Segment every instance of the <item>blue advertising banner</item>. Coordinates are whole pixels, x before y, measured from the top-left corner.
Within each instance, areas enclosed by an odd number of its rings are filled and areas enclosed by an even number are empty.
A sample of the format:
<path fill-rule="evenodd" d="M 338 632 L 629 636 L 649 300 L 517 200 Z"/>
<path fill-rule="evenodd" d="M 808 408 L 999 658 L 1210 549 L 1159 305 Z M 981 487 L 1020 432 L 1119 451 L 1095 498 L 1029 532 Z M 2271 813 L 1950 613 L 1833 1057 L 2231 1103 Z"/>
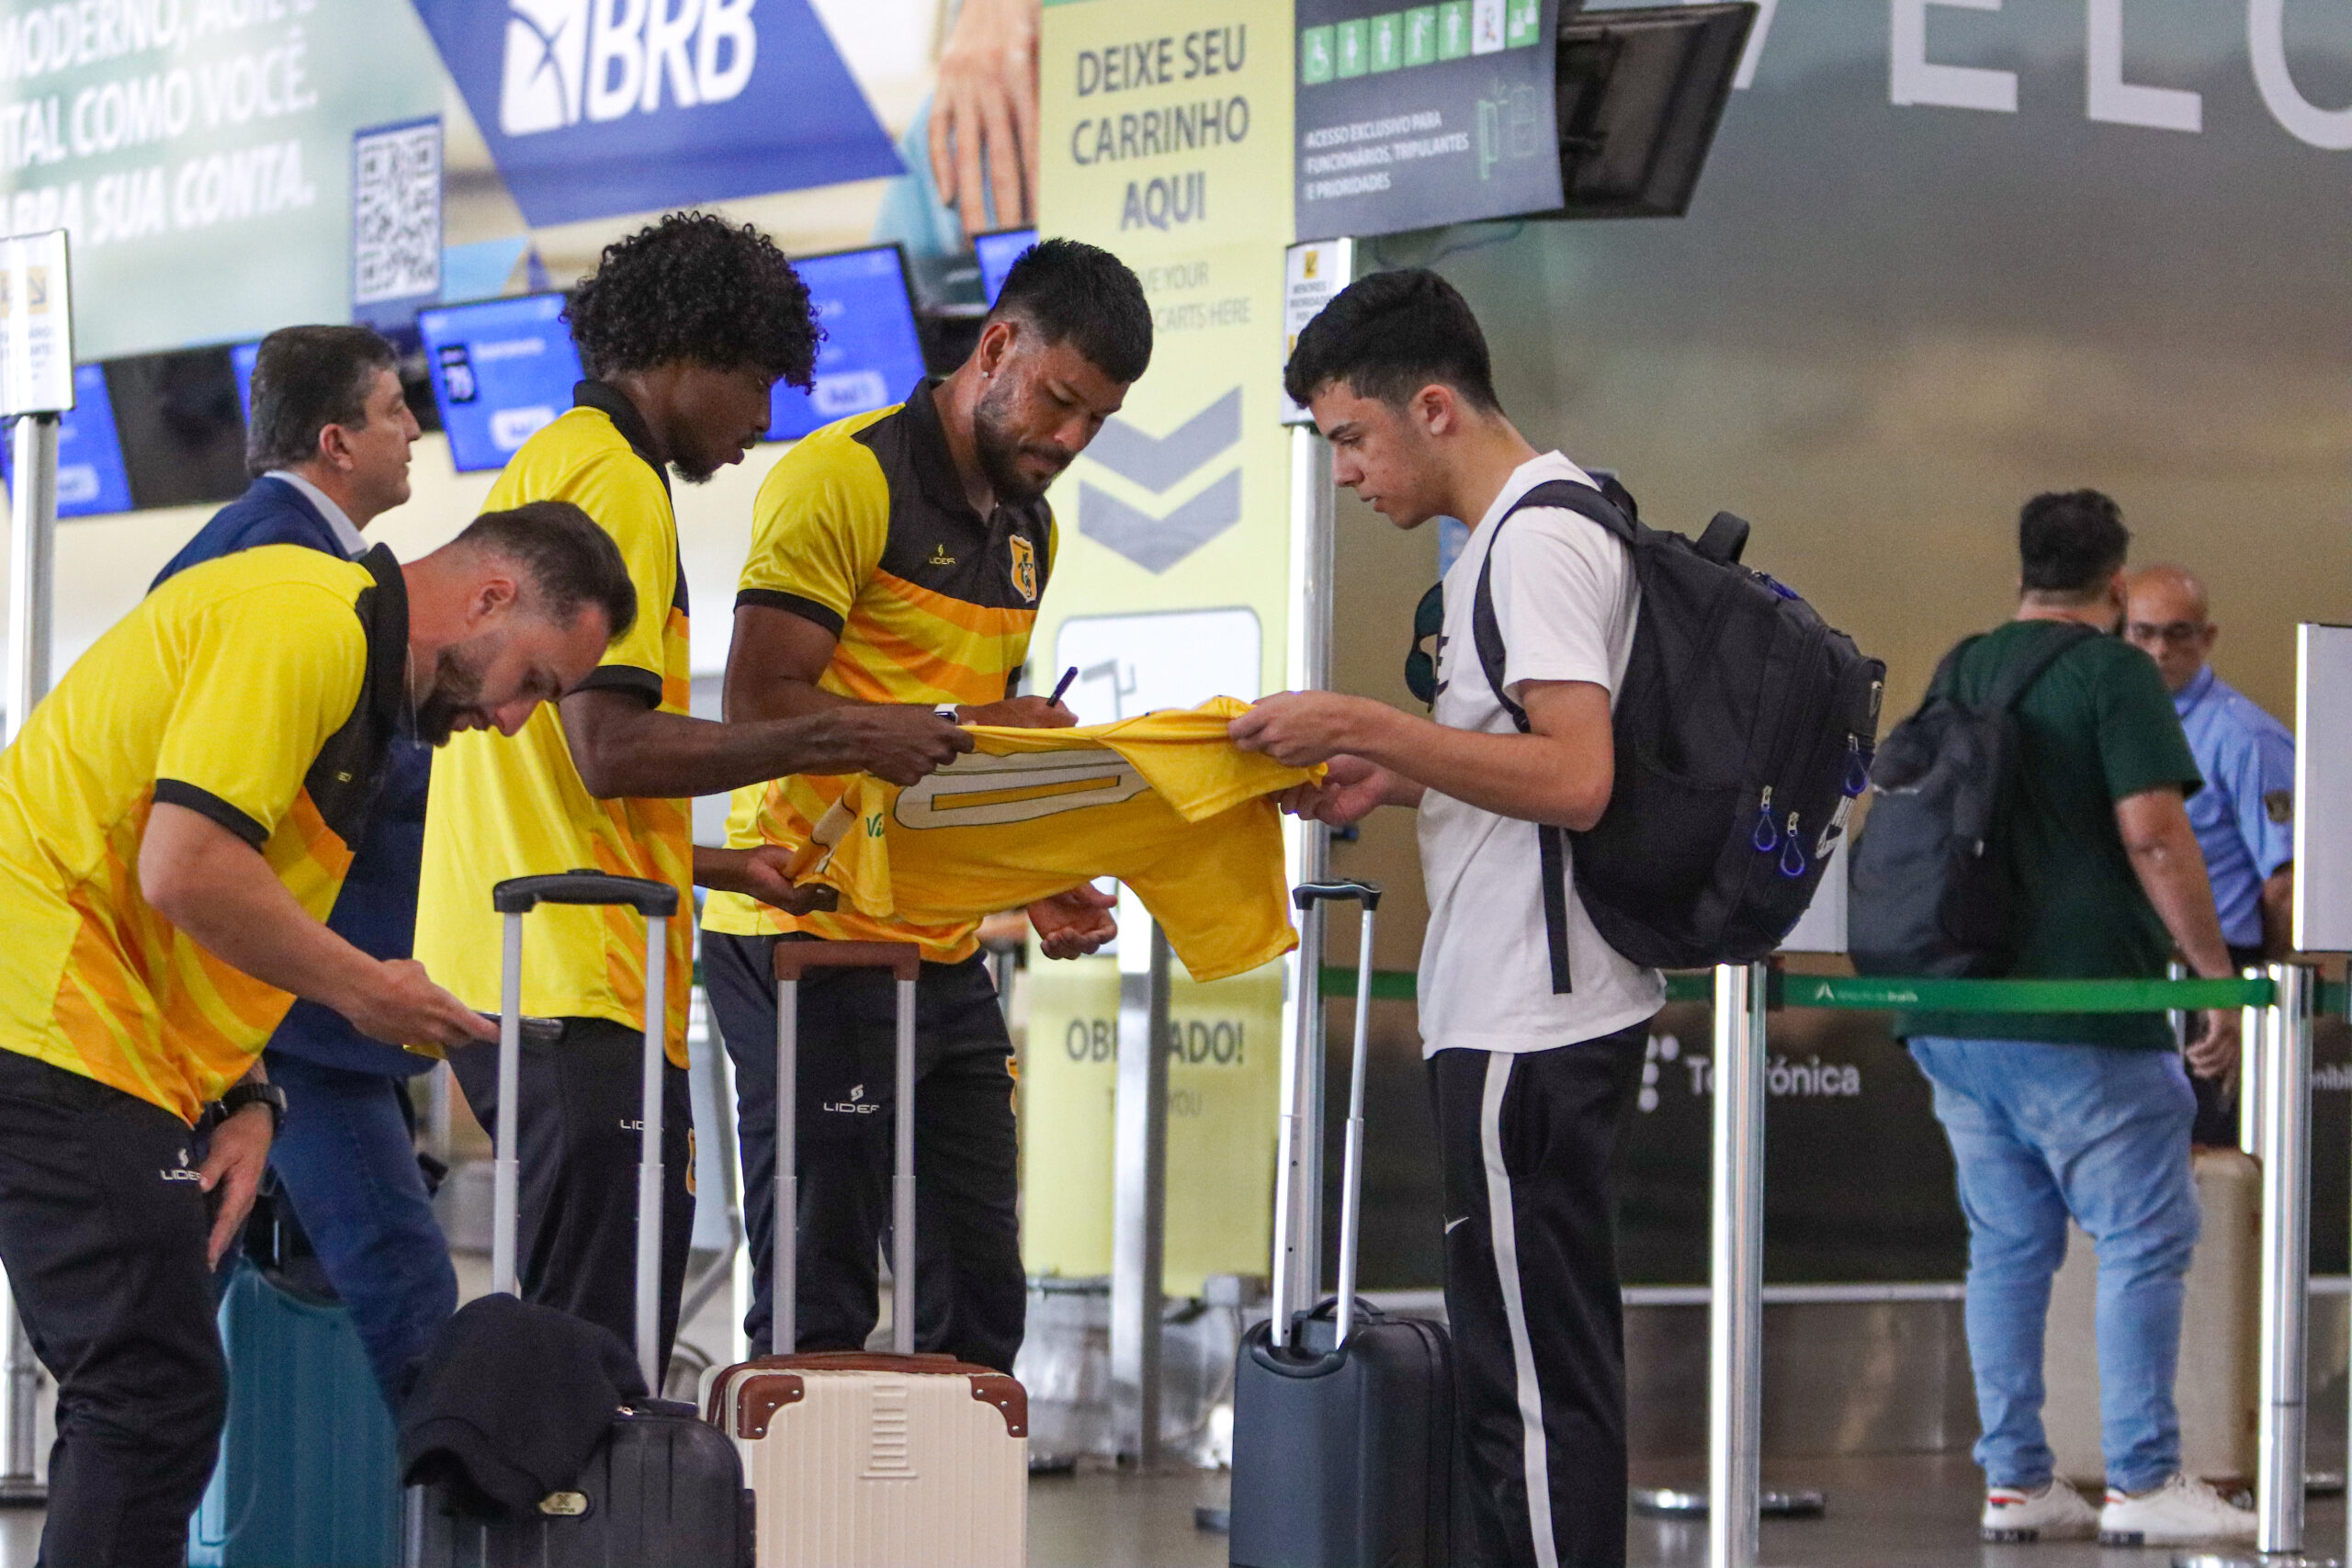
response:
<path fill-rule="evenodd" d="M 1553 210 L 1563 205 L 1555 94 L 1559 0 L 1453 0 L 1410 6 L 1393 0 L 1297 0 L 1295 223 L 1303 240 L 1377 233 Z"/>
<path fill-rule="evenodd" d="M 806 0 L 416 0 L 414 6 L 488 143 L 492 158 L 527 222 L 542 226 L 900 174 L 902 167 L 885 131 Z"/>

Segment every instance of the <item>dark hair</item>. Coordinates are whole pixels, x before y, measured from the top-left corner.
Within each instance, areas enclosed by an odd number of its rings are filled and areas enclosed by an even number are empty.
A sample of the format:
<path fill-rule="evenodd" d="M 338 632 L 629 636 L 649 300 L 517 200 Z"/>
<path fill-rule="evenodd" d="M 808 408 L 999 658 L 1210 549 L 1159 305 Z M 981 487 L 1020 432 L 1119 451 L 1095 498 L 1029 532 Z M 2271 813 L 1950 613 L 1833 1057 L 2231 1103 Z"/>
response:
<path fill-rule="evenodd" d="M 2103 584 L 2126 564 L 2130 537 L 2117 503 L 2102 492 L 2088 490 L 2037 495 L 2021 509 L 2018 537 L 2024 591 L 2062 595 L 2083 594 Z"/>
<path fill-rule="evenodd" d="M 587 375 L 600 377 L 684 361 L 723 368 L 752 367 L 804 389 L 810 384 L 816 346 L 821 336 L 806 287 L 772 240 L 754 227 L 733 225 L 712 213 L 691 211 L 667 214 L 655 223 L 604 249 L 596 271 L 572 289 L 565 314 Z"/>
<path fill-rule="evenodd" d="M 391 344 L 367 326 L 304 325 L 276 330 L 260 342 L 253 372 L 245 454 L 247 472 L 255 478 L 274 469 L 296 468 L 317 457 L 319 434 L 328 424 L 364 428 L 368 419 L 366 400 L 380 370 L 397 370 L 398 357 Z"/>
<path fill-rule="evenodd" d="M 1284 389 L 1302 406 L 1329 385 L 1343 383 L 1357 394 L 1401 409 L 1423 386 L 1447 385 L 1479 410 L 1498 412 L 1487 341 L 1473 311 L 1455 288 L 1432 271 L 1419 268 L 1375 273 L 1342 288 L 1302 331 L 1284 370 Z"/>
<path fill-rule="evenodd" d="M 1011 267 L 989 315 L 1016 317 L 1035 326 L 1048 344 L 1071 343 L 1090 363 L 1117 383 L 1133 384 L 1147 371 L 1153 349 L 1153 319 L 1138 278 L 1118 257 L 1096 246 L 1068 239 L 1046 239 L 1026 250 Z"/>
<path fill-rule="evenodd" d="M 622 557 L 612 537 L 576 505 L 563 501 L 544 500 L 480 515 L 461 532 L 455 543 L 507 558 L 521 568 L 541 612 L 559 625 L 569 626 L 583 608 L 593 605 L 604 611 L 610 638 L 620 638 L 635 624 L 638 596 Z"/>

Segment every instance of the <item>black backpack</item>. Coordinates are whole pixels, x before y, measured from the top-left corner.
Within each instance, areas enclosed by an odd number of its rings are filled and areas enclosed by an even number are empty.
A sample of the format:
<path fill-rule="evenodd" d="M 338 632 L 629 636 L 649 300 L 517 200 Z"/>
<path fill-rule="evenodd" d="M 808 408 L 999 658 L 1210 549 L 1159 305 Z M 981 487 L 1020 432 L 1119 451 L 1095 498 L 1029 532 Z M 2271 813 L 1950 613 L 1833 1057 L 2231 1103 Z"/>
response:
<path fill-rule="evenodd" d="M 2005 974 L 2011 959 L 2013 891 L 1998 831 L 2014 796 L 2018 746 L 2014 707 L 2057 659 L 2098 632 L 2077 626 L 2005 671 L 1981 704 L 1963 703 L 1953 694 L 1957 664 L 1977 637 L 1966 638 L 1941 661 L 1919 709 L 1892 731 L 1871 770 L 1873 805 L 1852 852 L 1849 905 L 1850 958 L 1862 975 L 1952 978 Z"/>
<path fill-rule="evenodd" d="M 1570 992 L 1566 890 L 1572 855 L 1575 886 L 1598 933 L 1627 960 L 1649 967 L 1698 967 L 1762 959 L 1779 944 L 1810 903 L 1853 800 L 1866 785 L 1884 671 L 1784 585 L 1737 564 L 1750 528 L 1741 518 L 1719 513 L 1699 541 L 1649 528 L 1592 487 L 1558 479 L 1532 488 L 1496 524 L 1528 507 L 1560 507 L 1591 519 L 1628 547 L 1640 597 L 1639 619 L 1612 721 L 1615 773 L 1610 805 L 1594 828 L 1577 833 L 1538 826 L 1555 994 Z M 1492 603 L 1492 542 L 1478 579 L 1473 618 L 1476 652 L 1487 681 L 1521 730 L 1530 729 L 1525 713 L 1503 693 L 1506 652 Z"/>

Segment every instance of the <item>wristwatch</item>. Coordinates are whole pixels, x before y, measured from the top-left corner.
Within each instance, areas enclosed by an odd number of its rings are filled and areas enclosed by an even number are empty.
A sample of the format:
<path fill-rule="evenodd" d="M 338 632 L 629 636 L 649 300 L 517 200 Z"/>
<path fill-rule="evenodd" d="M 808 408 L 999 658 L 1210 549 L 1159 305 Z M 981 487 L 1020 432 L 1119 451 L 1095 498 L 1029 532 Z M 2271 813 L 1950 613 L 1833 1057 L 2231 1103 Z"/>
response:
<path fill-rule="evenodd" d="M 258 1104 L 267 1107 L 272 1118 L 274 1137 L 283 1122 L 287 1109 L 287 1098 L 282 1089 L 274 1083 L 239 1083 L 227 1089 L 220 1099 L 224 1121 L 248 1105 Z"/>
<path fill-rule="evenodd" d="M 952 704 L 943 704 L 933 708 L 934 716 L 951 724 L 959 726 L 964 722 L 961 718 L 956 705 Z"/>

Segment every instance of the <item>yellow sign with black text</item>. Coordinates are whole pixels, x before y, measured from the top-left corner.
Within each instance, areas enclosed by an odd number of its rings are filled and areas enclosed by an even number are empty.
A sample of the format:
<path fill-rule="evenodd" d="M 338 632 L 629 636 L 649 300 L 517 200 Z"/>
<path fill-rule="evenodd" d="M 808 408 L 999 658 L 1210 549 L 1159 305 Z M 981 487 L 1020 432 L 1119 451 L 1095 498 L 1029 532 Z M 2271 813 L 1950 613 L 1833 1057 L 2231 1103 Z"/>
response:
<path fill-rule="evenodd" d="M 1284 685 L 1289 620 L 1289 442 L 1282 420 L 1283 252 L 1292 237 L 1293 6 L 1290 0 L 1046 0 L 1040 50 L 1041 231 L 1109 248 L 1138 274 L 1154 313 L 1151 368 L 1053 492 L 1061 544 L 1033 639 L 1032 690 L 1050 690 L 1063 670 L 1079 670 L 1068 699 L 1084 723 L 1108 722 L 1223 695 L 1250 699 Z M 1266 1272 L 1269 1257 L 1283 971 L 1272 965 L 1213 986 L 1175 981 L 1169 1128 L 1168 1289 L 1187 1295 L 1209 1274 Z M 1112 963 L 1052 964 L 1033 953 L 1023 1082 L 1024 1258 L 1032 1273 L 1103 1275 L 1110 1267 L 1114 1058 L 1119 983 Z"/>

